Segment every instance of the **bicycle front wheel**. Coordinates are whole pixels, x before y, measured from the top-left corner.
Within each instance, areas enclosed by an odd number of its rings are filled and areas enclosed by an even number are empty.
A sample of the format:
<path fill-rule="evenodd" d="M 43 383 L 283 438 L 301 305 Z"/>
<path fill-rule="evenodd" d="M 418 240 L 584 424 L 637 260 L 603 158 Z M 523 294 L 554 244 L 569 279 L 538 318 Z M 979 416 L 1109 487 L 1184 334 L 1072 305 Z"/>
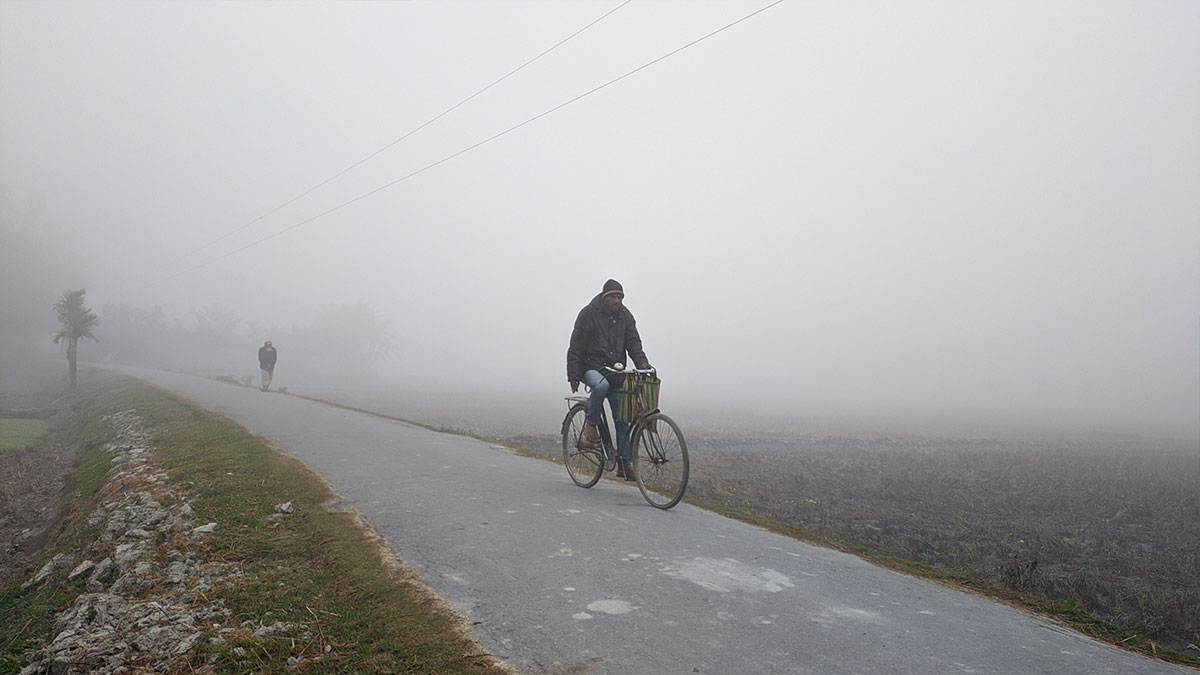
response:
<path fill-rule="evenodd" d="M 572 480 L 581 487 L 590 488 L 598 482 L 603 472 L 604 462 L 602 454 L 598 451 L 581 445 L 580 441 L 586 418 L 586 406 L 579 404 L 572 407 L 563 422 L 562 433 L 562 441 L 563 461 Z"/>
<path fill-rule="evenodd" d="M 636 428 L 631 447 L 637 484 L 644 497 L 651 505 L 661 509 L 668 509 L 676 505 L 683 497 L 689 476 L 689 463 L 686 443 L 677 424 L 664 414 L 656 413 L 646 417 Z"/>

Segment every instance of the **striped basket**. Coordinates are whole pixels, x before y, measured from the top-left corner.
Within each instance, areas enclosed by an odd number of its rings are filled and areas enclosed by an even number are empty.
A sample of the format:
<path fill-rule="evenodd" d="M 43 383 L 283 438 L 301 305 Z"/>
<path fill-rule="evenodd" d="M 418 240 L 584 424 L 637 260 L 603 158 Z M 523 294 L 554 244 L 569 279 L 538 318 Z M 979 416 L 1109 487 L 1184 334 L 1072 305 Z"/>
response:
<path fill-rule="evenodd" d="M 645 403 L 645 409 L 652 411 L 658 408 L 659 395 L 661 380 L 654 374 L 629 373 L 624 376 L 624 380 L 619 390 L 620 394 L 617 410 L 615 414 L 617 421 L 624 422 L 633 422 L 639 410 L 636 393 L 640 391 Z"/>

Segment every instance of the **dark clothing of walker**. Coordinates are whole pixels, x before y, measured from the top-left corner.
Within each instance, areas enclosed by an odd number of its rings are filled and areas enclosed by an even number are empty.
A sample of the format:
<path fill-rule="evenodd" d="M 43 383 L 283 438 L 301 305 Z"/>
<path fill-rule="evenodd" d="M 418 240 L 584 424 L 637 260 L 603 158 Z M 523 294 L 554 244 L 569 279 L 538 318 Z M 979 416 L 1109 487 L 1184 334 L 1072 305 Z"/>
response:
<path fill-rule="evenodd" d="M 260 367 L 262 383 L 262 391 L 268 391 L 270 386 L 277 358 L 277 352 L 268 340 L 258 351 L 258 356 Z"/>

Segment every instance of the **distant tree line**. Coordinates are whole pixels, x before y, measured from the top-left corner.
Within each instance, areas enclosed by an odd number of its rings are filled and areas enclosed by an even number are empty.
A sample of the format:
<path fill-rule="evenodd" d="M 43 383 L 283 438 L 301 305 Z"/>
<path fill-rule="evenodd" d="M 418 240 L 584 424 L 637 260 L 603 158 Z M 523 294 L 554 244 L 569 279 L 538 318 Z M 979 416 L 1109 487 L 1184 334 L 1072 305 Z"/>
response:
<path fill-rule="evenodd" d="M 52 339 L 65 346 L 69 364 L 77 354 L 82 361 L 104 361 L 169 369 L 209 375 L 257 375 L 257 352 L 265 339 L 271 339 L 280 351 L 281 384 L 295 376 L 316 377 L 323 381 L 348 380 L 359 382 L 372 376 L 379 365 L 398 354 L 397 339 L 388 322 L 376 308 L 365 302 L 337 304 L 326 307 L 309 322 L 285 328 L 239 317 L 235 311 L 219 304 L 206 305 L 180 318 L 159 307 L 144 308 L 122 303 L 108 303 L 97 312 L 86 306 L 83 287 L 89 286 L 89 258 L 81 256 L 70 228 L 54 220 L 44 199 L 19 203 L 7 186 L 0 185 L 0 359 L 44 351 Z M 79 348 L 79 339 L 88 337 L 98 342 Z"/>
<path fill-rule="evenodd" d="M 97 351 L 105 361 L 214 375 L 257 374 L 257 348 L 269 338 L 280 351 L 280 372 L 333 381 L 360 381 L 374 377 L 377 366 L 398 354 L 396 339 L 387 320 L 370 303 L 357 303 L 326 306 L 310 323 L 285 328 L 239 317 L 234 311 L 216 304 L 194 310 L 188 320 L 170 316 L 159 306 L 148 309 L 123 304 L 107 304 L 100 313 L 104 329 Z"/>

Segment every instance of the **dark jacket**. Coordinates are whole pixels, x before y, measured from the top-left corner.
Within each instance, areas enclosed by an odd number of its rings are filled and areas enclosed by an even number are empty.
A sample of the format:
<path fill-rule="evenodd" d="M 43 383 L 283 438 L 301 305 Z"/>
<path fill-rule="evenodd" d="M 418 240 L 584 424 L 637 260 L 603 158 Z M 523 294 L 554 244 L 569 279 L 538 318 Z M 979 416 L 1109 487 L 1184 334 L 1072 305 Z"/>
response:
<path fill-rule="evenodd" d="M 275 366 L 277 358 L 277 352 L 274 347 L 268 348 L 264 346 L 259 349 L 258 354 L 260 369 L 272 372 Z"/>
<path fill-rule="evenodd" d="M 609 314 L 598 293 L 579 313 L 575 322 L 567 354 L 567 381 L 582 381 L 585 370 L 600 370 L 605 366 L 620 363 L 628 365 L 626 353 L 636 366 L 648 364 L 633 314 L 622 305 L 616 314 Z"/>

